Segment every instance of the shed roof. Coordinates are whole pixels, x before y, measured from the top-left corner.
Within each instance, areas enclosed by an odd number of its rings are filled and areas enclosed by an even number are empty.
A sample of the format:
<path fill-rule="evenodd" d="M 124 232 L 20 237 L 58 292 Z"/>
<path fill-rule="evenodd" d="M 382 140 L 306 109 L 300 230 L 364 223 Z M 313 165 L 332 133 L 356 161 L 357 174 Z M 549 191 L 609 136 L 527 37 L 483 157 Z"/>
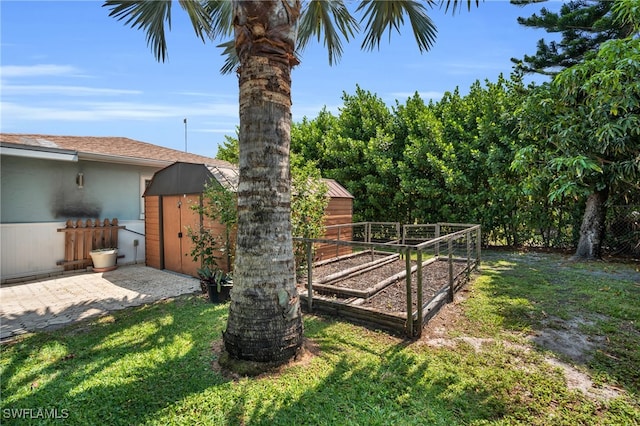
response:
<path fill-rule="evenodd" d="M 218 181 L 222 186 L 233 191 L 237 189 L 238 176 L 237 169 L 231 165 L 226 165 L 218 166 L 181 162 L 177 162 L 156 172 L 153 177 L 143 196 L 162 195 L 197 194 L 202 193 L 208 183 L 214 180 Z"/>
<path fill-rule="evenodd" d="M 326 184 L 327 184 L 328 188 L 328 193 L 327 195 L 331 198 L 349 198 L 353 199 L 355 197 L 351 193 L 340 184 L 333 179 L 323 179 Z"/>
<path fill-rule="evenodd" d="M 237 191 L 239 176 L 239 172 L 237 167 L 228 163 L 220 165 L 210 165 L 180 162 L 176 162 L 155 173 L 143 196 L 191 194 L 202 193 L 206 185 L 214 179 L 225 188 L 232 191 Z M 328 196 L 332 198 L 354 198 L 343 186 L 333 179 L 323 179 L 328 187 Z"/>
<path fill-rule="evenodd" d="M 232 166 L 228 162 L 164 147 L 124 137 L 66 136 L 54 135 L 0 133 L 0 144 L 2 148 L 2 155 L 7 153 L 23 156 L 30 156 L 30 152 L 59 154 L 68 153 L 70 161 L 85 160 L 163 167 L 178 161 L 227 167 Z"/>

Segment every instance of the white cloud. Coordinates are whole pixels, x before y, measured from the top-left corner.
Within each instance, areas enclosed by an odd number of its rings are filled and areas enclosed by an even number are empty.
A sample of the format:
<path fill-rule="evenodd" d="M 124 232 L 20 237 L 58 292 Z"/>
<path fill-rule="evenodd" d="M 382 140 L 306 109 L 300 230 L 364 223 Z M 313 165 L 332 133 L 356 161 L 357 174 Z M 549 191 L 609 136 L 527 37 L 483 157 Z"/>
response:
<path fill-rule="evenodd" d="M 49 121 L 53 120 L 66 121 L 98 121 L 129 120 L 134 121 L 151 120 L 178 117 L 194 117 L 199 116 L 237 118 L 237 106 L 228 104 L 205 104 L 184 106 L 180 105 L 122 102 L 98 102 L 76 103 L 64 103 L 53 105 L 25 105 L 9 102 L 0 102 L 0 109 L 3 121 L 9 122 L 14 121 Z"/>
<path fill-rule="evenodd" d="M 3 85 L 2 88 L 3 95 L 49 95 L 72 96 L 90 96 L 103 95 L 107 96 L 122 95 L 136 95 L 144 93 L 139 90 L 116 89 L 104 88 L 97 88 L 81 86 L 49 85 Z"/>
<path fill-rule="evenodd" d="M 183 91 L 180 92 L 174 92 L 173 95 L 188 96 L 198 97 L 215 98 L 219 98 L 232 99 L 237 101 L 238 97 L 237 93 L 228 94 L 230 93 L 217 93 L 201 92 Z"/>
<path fill-rule="evenodd" d="M 81 74 L 80 70 L 74 66 L 68 65 L 42 64 L 35 65 L 22 66 L 14 65 L 10 65 L 0 66 L 0 74 L 3 78 L 12 77 L 25 77 L 48 76 L 77 76 Z"/>

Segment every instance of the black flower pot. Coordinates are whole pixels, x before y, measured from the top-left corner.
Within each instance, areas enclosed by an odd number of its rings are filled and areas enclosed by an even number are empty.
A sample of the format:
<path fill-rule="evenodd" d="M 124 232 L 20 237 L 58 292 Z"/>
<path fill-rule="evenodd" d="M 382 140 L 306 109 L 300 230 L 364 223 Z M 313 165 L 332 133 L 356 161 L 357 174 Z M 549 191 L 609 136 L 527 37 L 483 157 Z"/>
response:
<path fill-rule="evenodd" d="M 233 286 L 232 284 L 221 284 L 218 288 L 218 284 L 214 283 L 208 283 L 207 288 L 208 296 L 211 303 L 223 303 L 230 300 L 230 291 Z"/>

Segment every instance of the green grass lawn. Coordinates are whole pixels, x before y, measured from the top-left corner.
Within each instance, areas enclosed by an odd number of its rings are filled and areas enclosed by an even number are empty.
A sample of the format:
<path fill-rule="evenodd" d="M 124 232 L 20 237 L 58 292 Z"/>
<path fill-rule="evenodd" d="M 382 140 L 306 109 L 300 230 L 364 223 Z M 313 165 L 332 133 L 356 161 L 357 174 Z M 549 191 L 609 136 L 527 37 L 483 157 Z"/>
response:
<path fill-rule="evenodd" d="M 285 368 L 278 373 L 254 378 L 228 379 L 213 368 L 227 313 L 227 305 L 211 305 L 204 298 L 194 296 L 132 309 L 56 331 L 31 334 L 1 348 L 1 424 L 127 424 L 363 425 L 548 424 L 559 425 L 640 425 L 640 274 L 637 264 L 604 263 L 572 264 L 559 255 L 487 252 L 482 269 L 453 305 L 449 305 L 416 342 L 331 319 L 305 315 L 305 334 L 317 347 L 319 352 L 305 362 Z M 530 338 L 551 331 L 573 331 L 592 344 L 576 358 L 562 349 L 538 345 Z M 571 370 L 593 380 L 593 393 L 573 388 L 558 364 L 547 361 L 552 358 L 572 366 Z M 35 417 L 29 420 L 14 419 L 19 414 Z M 614 390 L 614 395 L 600 394 L 598 390 Z M 43 419 L 57 414 L 60 419 Z"/>

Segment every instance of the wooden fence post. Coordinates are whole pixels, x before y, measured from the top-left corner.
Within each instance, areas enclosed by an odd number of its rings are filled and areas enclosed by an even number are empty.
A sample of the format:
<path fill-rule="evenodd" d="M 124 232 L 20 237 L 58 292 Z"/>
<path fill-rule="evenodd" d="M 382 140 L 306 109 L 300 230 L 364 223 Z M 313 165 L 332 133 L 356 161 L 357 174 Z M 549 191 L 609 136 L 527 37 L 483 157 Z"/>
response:
<path fill-rule="evenodd" d="M 479 272 L 481 269 L 481 227 L 482 226 L 478 225 L 476 239 L 476 248 L 477 252 L 476 259 L 476 270 Z"/>
<path fill-rule="evenodd" d="M 453 248 L 453 240 L 449 238 L 448 243 L 448 264 L 449 286 L 449 301 L 452 302 L 454 301 L 454 288 L 453 265 L 453 254 L 452 256 Z"/>
<path fill-rule="evenodd" d="M 412 297 L 411 278 L 411 253 L 409 248 L 403 249 L 406 257 L 406 283 L 407 319 L 407 336 L 411 338 L 413 337 L 413 331 L 414 327 L 413 320 Z"/>
<path fill-rule="evenodd" d="M 308 296 L 308 306 L 309 312 L 312 312 L 312 302 L 313 296 L 312 279 L 313 279 L 312 275 L 313 267 L 312 244 L 311 240 L 306 242 L 307 266 L 307 274 Z"/>
<path fill-rule="evenodd" d="M 418 314 L 417 319 L 418 329 L 417 333 L 417 337 L 420 337 L 422 333 L 423 321 L 423 293 L 422 295 L 423 287 L 422 264 L 422 250 L 418 248 L 417 253 L 417 312 Z"/>

